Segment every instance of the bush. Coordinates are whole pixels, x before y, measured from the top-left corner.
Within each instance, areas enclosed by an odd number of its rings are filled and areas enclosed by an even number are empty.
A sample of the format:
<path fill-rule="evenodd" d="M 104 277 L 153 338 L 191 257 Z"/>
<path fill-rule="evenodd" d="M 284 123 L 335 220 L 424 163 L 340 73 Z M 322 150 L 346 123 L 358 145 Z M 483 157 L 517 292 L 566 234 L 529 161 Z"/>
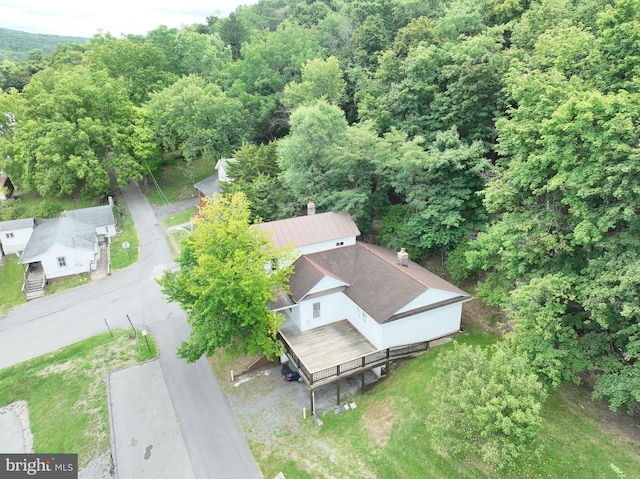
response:
<path fill-rule="evenodd" d="M 513 465 L 520 457 L 537 452 L 536 440 L 542 424 L 541 411 L 546 395 L 546 391 L 524 357 L 516 354 L 501 343 L 486 349 L 475 346 L 456 345 L 455 349 L 441 356 L 438 363 L 439 372 L 434 382 L 433 398 L 437 409 L 428 417 L 427 426 L 432 439 L 432 447 L 441 454 L 476 456 L 493 467 L 501 468 Z"/>

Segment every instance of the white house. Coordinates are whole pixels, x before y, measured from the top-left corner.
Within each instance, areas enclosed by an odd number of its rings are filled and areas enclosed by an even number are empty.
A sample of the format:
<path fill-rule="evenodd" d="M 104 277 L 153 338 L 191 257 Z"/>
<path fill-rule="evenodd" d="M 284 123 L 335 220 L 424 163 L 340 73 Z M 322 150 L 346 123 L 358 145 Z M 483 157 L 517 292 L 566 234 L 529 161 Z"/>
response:
<path fill-rule="evenodd" d="M 215 166 L 218 176 L 218 181 L 225 182 L 230 182 L 231 180 L 227 174 L 227 168 L 229 163 L 237 161 L 235 158 L 222 158 L 217 161 Z"/>
<path fill-rule="evenodd" d="M 281 293 L 269 308 L 285 317 L 278 331 L 288 357 L 298 368 L 311 389 L 336 381 L 339 395 L 339 382 L 341 378 L 385 365 L 393 358 L 408 356 L 427 349 L 430 341 L 460 332 L 462 304 L 472 299 L 470 295 L 409 259 L 407 251 L 395 252 L 382 247 L 355 241 L 360 232 L 348 213 L 344 212 L 315 214 L 315 208 L 311 203 L 308 216 L 260 224 L 260 231 L 271 232 L 273 245 L 281 247 L 292 243 L 298 254 L 289 284 L 290 294 Z M 310 409 L 314 409 L 312 393 Z"/>
<path fill-rule="evenodd" d="M 36 227 L 20 258 L 19 263 L 30 265 L 33 269 L 43 270 L 46 280 L 95 271 L 104 245 L 108 245 L 110 238 L 116 234 L 115 219 L 111 205 L 65 211 L 60 217 L 42 220 Z"/>
<path fill-rule="evenodd" d="M 287 302 L 278 309 L 302 332 L 346 319 L 370 343 L 379 350 L 436 339 L 460 331 L 462 304 L 472 298 L 468 294 L 412 261 L 399 262 L 397 252 L 357 241 L 354 245 L 303 255 L 294 262 L 294 273 L 290 280 L 291 293 Z"/>
<path fill-rule="evenodd" d="M 20 253 L 24 250 L 34 230 L 35 221 L 32 217 L 27 219 L 20 219 L 0 222 L 0 255 L 6 255 Z"/>

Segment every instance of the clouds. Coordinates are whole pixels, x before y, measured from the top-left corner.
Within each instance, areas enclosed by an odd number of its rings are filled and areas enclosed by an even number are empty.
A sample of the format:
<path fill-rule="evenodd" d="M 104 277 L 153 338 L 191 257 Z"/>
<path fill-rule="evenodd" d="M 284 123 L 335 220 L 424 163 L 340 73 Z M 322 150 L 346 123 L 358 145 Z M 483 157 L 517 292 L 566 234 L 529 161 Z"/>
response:
<path fill-rule="evenodd" d="M 241 4 L 253 4 L 258 0 L 110 0 L 106 2 L 77 2 L 77 0 L 59 0 L 55 2 L 48 0 L 0 0 L 0 27 L 36 33 L 89 37 L 99 32 L 110 33 L 116 37 L 125 34 L 145 34 L 161 25 L 174 28 L 195 23 L 206 23 L 206 17 L 211 15 L 225 16 Z"/>

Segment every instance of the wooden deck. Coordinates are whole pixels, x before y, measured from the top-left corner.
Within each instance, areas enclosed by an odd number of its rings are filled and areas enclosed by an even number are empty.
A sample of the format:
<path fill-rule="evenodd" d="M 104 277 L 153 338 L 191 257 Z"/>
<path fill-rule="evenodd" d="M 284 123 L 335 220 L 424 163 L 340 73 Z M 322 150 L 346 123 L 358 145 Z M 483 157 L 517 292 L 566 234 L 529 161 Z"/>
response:
<path fill-rule="evenodd" d="M 298 331 L 296 326 L 283 323 L 280 328 L 281 334 L 294 351 L 300 361 L 309 372 L 313 373 L 340 365 L 368 355 L 378 350 L 346 319 L 338 322 L 302 332 Z"/>

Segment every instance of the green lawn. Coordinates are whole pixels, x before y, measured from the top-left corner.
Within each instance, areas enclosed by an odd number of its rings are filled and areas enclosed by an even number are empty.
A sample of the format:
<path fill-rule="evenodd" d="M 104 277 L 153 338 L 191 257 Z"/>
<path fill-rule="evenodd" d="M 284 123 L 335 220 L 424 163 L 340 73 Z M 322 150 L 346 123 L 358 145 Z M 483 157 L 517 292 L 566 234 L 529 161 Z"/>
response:
<path fill-rule="evenodd" d="M 138 253 L 139 239 L 133 221 L 129 216 L 121 220 L 117 226 L 118 234 L 111 239 L 111 266 L 113 271 L 117 271 L 135 263 L 138 257 Z M 124 248 L 125 242 L 129 244 L 129 248 Z"/>
<path fill-rule="evenodd" d="M 129 338 L 131 330 L 115 330 L 113 338 L 110 333 L 105 333 L 45 355 L 5 369 L 0 370 L 0 408 L 19 400 L 25 400 L 28 404 L 30 425 L 34 436 L 34 448 L 36 453 L 78 453 L 80 467 L 84 466 L 93 458 L 110 450 L 109 430 L 105 375 L 110 371 L 147 360 L 157 355 L 155 342 L 150 339 L 151 353 L 144 346 L 139 353 L 137 340 Z"/>
<path fill-rule="evenodd" d="M 0 266 L 0 315 L 6 314 L 15 307 L 26 302 L 26 300 L 22 292 L 23 279 L 24 273 L 24 266 L 18 264 L 18 257 L 15 255 L 5 256 Z"/>
<path fill-rule="evenodd" d="M 163 218 L 162 222 L 164 227 L 167 228 L 174 226 L 181 225 L 187 223 L 189 223 L 195 214 L 195 209 L 189 209 L 164 218 Z"/>
<path fill-rule="evenodd" d="M 152 204 L 159 205 L 171 203 L 188 198 L 196 194 L 194 184 L 214 174 L 217 160 L 208 160 L 200 159 L 185 165 L 183 160 L 175 160 L 171 163 L 163 166 L 161 175 L 155 178 L 157 184 L 151 180 L 144 184 L 140 185 L 145 195 Z"/>
<path fill-rule="evenodd" d="M 538 457 L 523 457 L 514 470 L 502 471 L 492 470 L 470 457 L 444 457 L 432 451 L 425 427 L 425 418 L 433 408 L 429 393 L 440 355 L 454 346 L 450 343 L 433 349 L 421 357 L 406 362 L 396 369 L 387 380 L 363 396 L 356 396 L 357 409 L 338 415 L 329 412 L 322 417 L 324 425 L 319 428 L 313 420 L 292 419 L 290 427 L 273 435 L 268 445 L 252 440 L 249 432 L 248 441 L 265 477 L 273 477 L 282 470 L 288 479 L 333 477 L 348 478 L 532 478 L 620 479 L 609 464 L 615 464 L 628 478 L 640 477 L 640 435 L 631 428 L 623 434 L 616 426 L 624 423 L 626 418 L 620 414 L 612 415 L 605 405 L 592 403 L 582 388 L 569 386 L 551 395 L 543 410 L 542 454 Z M 496 340 L 494 335 L 473 331 L 457 336 L 458 341 L 469 344 L 488 345 Z M 611 416 L 616 418 L 615 424 L 610 423 Z"/>

